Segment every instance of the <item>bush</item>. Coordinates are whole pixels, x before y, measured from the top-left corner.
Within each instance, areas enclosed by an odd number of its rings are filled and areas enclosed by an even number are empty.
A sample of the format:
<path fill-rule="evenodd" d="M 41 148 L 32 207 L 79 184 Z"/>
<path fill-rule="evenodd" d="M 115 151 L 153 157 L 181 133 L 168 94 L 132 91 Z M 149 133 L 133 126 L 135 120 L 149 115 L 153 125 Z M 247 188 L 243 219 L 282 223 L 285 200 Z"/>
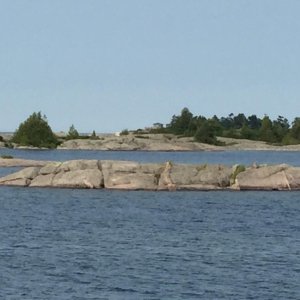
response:
<path fill-rule="evenodd" d="M 135 135 L 135 138 L 144 139 L 149 139 L 149 136 L 139 135 Z"/>
<path fill-rule="evenodd" d="M 210 125 L 206 122 L 205 122 L 200 126 L 199 126 L 194 136 L 195 141 L 198 142 L 204 143 L 217 145 L 218 143 L 213 128 L 209 126 Z"/>
<path fill-rule="evenodd" d="M 123 129 L 125 130 L 122 130 L 120 134 L 121 136 L 128 135 L 129 135 L 129 133 L 128 129 Z"/>
<path fill-rule="evenodd" d="M 293 137 L 291 133 L 289 133 L 283 138 L 282 143 L 284 145 L 295 145 L 300 143 L 300 141 L 294 137 Z"/>
<path fill-rule="evenodd" d="M 90 139 L 95 140 L 99 139 L 99 138 L 96 134 L 95 130 L 93 130 L 92 135 L 91 133 Z"/>
<path fill-rule="evenodd" d="M 13 144 L 9 141 L 5 141 L 4 146 L 7 148 L 13 148 Z"/>
<path fill-rule="evenodd" d="M 13 156 L 9 155 L 1 155 L 1 158 L 4 159 L 13 159 Z"/>
<path fill-rule="evenodd" d="M 50 148 L 54 148 L 58 145 L 58 141 L 47 122 L 46 116 L 42 117 L 40 112 L 36 113 L 33 113 L 30 117 L 18 126 L 19 127 L 14 134 L 11 141 L 20 145 L 25 146 L 41 147 Z"/>

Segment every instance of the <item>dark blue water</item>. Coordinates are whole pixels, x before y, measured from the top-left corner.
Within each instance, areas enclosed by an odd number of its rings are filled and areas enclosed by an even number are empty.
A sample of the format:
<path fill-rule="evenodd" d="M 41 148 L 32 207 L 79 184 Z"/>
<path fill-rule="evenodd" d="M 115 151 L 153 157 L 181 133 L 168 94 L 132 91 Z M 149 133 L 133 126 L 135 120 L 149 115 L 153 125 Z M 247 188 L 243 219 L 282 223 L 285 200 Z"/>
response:
<path fill-rule="evenodd" d="M 254 162 L 259 163 L 276 164 L 285 163 L 296 166 L 300 166 L 300 152 L 292 151 L 231 151 L 209 152 L 204 151 L 200 152 L 149 152 L 127 151 L 102 151 L 80 150 L 28 150 L 6 149 L 0 149 L 0 155 L 11 155 L 16 158 L 22 158 L 40 160 L 51 160 L 62 161 L 74 159 L 87 159 L 110 160 L 130 160 L 142 162 L 162 162 L 171 161 L 181 163 L 200 163 L 223 164 L 231 165 L 239 164 L 252 165 Z"/>
<path fill-rule="evenodd" d="M 300 192 L 126 192 L 95 190 L 46 189 L 16 188 L 0 187 L 0 299 L 300 299 Z"/>
<path fill-rule="evenodd" d="M 20 167 L 0 167 L 0 177 L 2 177 L 7 175 L 18 171 L 24 168 Z"/>

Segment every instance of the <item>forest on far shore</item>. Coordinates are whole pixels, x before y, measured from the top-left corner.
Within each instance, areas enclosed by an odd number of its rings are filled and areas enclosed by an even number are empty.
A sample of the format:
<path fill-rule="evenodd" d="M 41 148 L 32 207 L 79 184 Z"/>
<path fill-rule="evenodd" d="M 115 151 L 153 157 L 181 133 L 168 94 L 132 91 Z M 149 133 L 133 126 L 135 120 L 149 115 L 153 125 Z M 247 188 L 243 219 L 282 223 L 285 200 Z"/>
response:
<path fill-rule="evenodd" d="M 169 124 L 165 126 L 160 123 L 155 123 L 154 128 L 150 129 L 152 133 L 172 133 L 179 136 L 194 137 L 195 141 L 217 145 L 221 143 L 217 140 L 217 136 L 222 137 L 227 137 L 239 139 L 247 139 L 267 142 L 272 144 L 281 145 L 300 144 L 300 119 L 298 116 L 290 125 L 288 119 L 280 115 L 275 120 L 271 120 L 270 117 L 266 115 L 261 119 L 254 114 L 247 117 L 242 113 L 235 115 L 231 113 L 226 117 L 219 118 L 215 115 L 211 118 L 207 118 L 203 116 L 196 116 L 192 114 L 188 108 L 183 108 L 180 115 L 173 115 Z"/>
<path fill-rule="evenodd" d="M 190 112 L 188 108 L 183 108 L 179 115 L 173 115 L 169 123 L 165 126 L 160 123 L 154 123 L 152 128 L 148 130 L 142 129 L 130 131 L 138 134 L 153 133 L 175 134 L 179 137 L 193 137 L 196 142 L 218 145 L 223 145 L 216 137 L 226 137 L 238 139 L 247 139 L 265 142 L 276 145 L 283 145 L 300 144 L 300 118 L 296 117 L 290 125 L 286 117 L 279 115 L 276 120 L 271 120 L 266 114 L 262 119 L 255 115 L 251 115 L 247 117 L 242 113 L 236 115 L 230 114 L 226 117 L 219 118 L 215 115 L 211 118 L 207 118 L 203 116 L 195 116 Z M 27 146 L 51 148 L 56 148 L 63 140 L 76 139 L 99 139 L 94 130 L 91 135 L 85 136 L 80 135 L 72 124 L 67 135 L 59 138 L 53 133 L 47 121 L 47 117 L 39 112 L 34 113 L 21 123 L 11 139 L 12 140 L 6 141 L 0 135 L 0 142 L 4 142 L 6 147 L 13 147 L 12 142 L 22 146 Z M 130 132 L 126 129 L 121 132 L 121 135 L 126 135 Z"/>

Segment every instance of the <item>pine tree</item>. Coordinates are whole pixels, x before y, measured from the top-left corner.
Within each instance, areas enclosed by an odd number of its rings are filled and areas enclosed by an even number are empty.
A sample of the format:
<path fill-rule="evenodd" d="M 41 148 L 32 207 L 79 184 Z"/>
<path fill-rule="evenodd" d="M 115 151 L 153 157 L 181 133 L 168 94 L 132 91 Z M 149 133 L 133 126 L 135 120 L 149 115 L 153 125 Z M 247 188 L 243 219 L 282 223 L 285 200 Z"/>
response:
<path fill-rule="evenodd" d="M 25 146 L 43 147 L 50 148 L 54 148 L 57 146 L 58 142 L 56 137 L 48 124 L 45 114 L 42 118 L 41 112 L 35 112 L 27 118 L 24 122 L 20 124 L 18 128 L 13 135 L 12 142 Z"/>

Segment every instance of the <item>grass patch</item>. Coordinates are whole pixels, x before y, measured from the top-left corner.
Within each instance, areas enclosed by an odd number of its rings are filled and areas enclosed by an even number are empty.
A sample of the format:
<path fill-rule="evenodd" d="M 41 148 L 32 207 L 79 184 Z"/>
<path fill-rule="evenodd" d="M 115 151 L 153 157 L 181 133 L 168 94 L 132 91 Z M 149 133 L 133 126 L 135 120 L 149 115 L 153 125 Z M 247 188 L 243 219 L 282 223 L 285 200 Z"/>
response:
<path fill-rule="evenodd" d="M 231 176 L 231 179 L 234 183 L 235 181 L 235 180 L 238 174 L 245 171 L 246 169 L 247 168 L 243 165 L 237 165 L 234 171 Z"/>

